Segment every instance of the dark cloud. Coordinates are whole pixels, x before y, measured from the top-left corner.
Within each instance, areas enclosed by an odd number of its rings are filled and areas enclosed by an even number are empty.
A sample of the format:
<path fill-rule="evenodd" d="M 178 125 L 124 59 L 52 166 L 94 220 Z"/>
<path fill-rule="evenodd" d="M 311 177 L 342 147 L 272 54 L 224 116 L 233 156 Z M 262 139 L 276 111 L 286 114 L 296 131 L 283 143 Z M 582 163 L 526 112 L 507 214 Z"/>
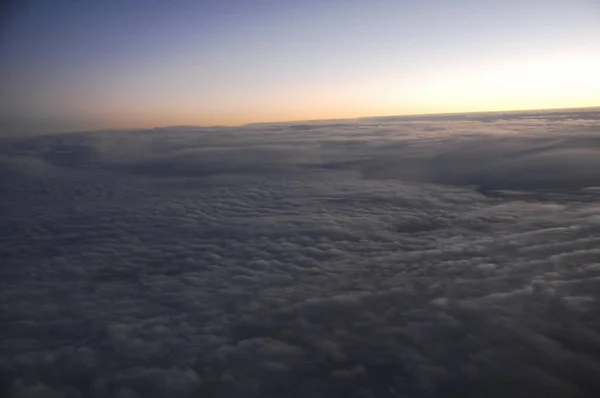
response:
<path fill-rule="evenodd" d="M 502 397 L 595 397 L 600 385 L 600 333 L 598 295 L 600 284 L 600 224 L 597 119 L 584 113 L 517 116 L 483 121 L 462 119 L 374 120 L 296 125 L 256 125 L 239 128 L 179 128 L 138 131 L 80 133 L 6 140 L 1 143 L 0 206 L 0 395 L 11 397 Z"/>

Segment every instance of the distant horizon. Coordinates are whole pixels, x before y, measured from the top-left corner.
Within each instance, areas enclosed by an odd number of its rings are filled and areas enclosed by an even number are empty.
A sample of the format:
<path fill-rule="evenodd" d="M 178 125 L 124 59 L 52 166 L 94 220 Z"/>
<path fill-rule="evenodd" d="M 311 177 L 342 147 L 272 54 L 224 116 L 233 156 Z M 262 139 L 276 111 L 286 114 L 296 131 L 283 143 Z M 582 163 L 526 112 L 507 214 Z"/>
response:
<path fill-rule="evenodd" d="M 332 121 L 341 120 L 357 120 L 372 119 L 392 117 L 417 117 L 442 116 L 478 114 L 508 113 L 547 112 L 574 111 L 589 111 L 600 110 L 600 105 L 594 105 L 590 106 L 565 107 L 557 108 L 537 108 L 492 110 L 474 111 L 468 111 L 424 113 L 377 115 L 324 119 L 314 119 L 277 121 L 257 122 L 253 122 L 236 125 L 221 125 L 224 127 L 246 126 L 260 124 L 273 124 L 280 123 L 285 124 L 289 123 L 310 122 Z M 217 127 L 218 125 L 212 126 L 196 125 L 199 127 Z M 193 125 L 180 125 L 185 126 L 195 126 Z M 167 127 L 176 127 L 174 126 L 164 126 Z"/>
<path fill-rule="evenodd" d="M 539 112 L 545 113 L 578 111 L 587 112 L 600 111 L 600 106 L 594 106 L 553 108 L 540 108 L 493 110 L 458 112 L 450 112 L 428 113 L 373 115 L 354 117 L 311 119 L 279 120 L 250 122 L 237 124 L 182 124 L 120 127 L 122 126 L 82 129 L 72 129 L 26 132 L 11 131 L 9 128 L 4 131 L 0 123 L 0 138 L 4 137 L 45 135 L 100 131 L 143 130 L 178 128 L 230 128 L 276 124 L 317 123 L 331 121 L 355 121 L 384 118 L 403 118 L 428 117 L 462 115 L 470 115 L 504 113 L 511 114 L 516 113 Z"/>

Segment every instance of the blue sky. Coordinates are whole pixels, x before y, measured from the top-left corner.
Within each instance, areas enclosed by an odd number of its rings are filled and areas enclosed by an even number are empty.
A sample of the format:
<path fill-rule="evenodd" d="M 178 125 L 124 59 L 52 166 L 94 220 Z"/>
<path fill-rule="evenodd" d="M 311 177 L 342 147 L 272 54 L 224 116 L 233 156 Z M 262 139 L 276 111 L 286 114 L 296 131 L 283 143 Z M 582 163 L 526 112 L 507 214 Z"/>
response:
<path fill-rule="evenodd" d="M 29 130 L 61 130 L 199 124 L 203 125 L 402 114 L 594 106 L 600 105 L 600 30 L 600 3 L 592 0 L 500 1 L 399 1 L 379 0 L 281 1 L 89 0 L 27 0 L 18 2 L 0 37 L 0 115 L 6 128 Z"/>

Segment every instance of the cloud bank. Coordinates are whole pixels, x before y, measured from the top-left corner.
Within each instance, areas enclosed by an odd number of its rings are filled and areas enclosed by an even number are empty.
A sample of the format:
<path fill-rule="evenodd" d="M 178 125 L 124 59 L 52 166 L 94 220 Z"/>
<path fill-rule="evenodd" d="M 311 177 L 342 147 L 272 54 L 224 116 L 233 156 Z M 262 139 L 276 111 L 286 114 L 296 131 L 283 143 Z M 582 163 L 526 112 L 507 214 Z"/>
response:
<path fill-rule="evenodd" d="M 135 131 L 75 133 L 0 141 L 0 259 L 0 395 L 10 397 L 523 397 L 595 397 L 600 388 L 600 245 L 600 113 L 564 112 L 413 118 L 375 118 L 348 121 L 253 125 L 236 128 L 176 128 Z"/>

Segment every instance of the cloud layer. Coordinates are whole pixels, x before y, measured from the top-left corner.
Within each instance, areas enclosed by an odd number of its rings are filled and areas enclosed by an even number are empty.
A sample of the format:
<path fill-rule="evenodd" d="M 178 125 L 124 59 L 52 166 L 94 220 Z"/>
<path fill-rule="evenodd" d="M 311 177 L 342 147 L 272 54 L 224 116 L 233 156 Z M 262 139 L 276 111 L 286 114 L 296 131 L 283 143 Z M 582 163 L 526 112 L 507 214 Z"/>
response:
<path fill-rule="evenodd" d="M 0 142 L 0 258 L 0 395 L 11 397 L 517 397 L 593 397 L 600 388 L 600 329 L 598 295 L 600 284 L 600 114 L 599 113 L 506 114 L 439 118 L 378 118 L 338 122 L 253 125 L 237 128 L 181 128 L 43 136 Z"/>

